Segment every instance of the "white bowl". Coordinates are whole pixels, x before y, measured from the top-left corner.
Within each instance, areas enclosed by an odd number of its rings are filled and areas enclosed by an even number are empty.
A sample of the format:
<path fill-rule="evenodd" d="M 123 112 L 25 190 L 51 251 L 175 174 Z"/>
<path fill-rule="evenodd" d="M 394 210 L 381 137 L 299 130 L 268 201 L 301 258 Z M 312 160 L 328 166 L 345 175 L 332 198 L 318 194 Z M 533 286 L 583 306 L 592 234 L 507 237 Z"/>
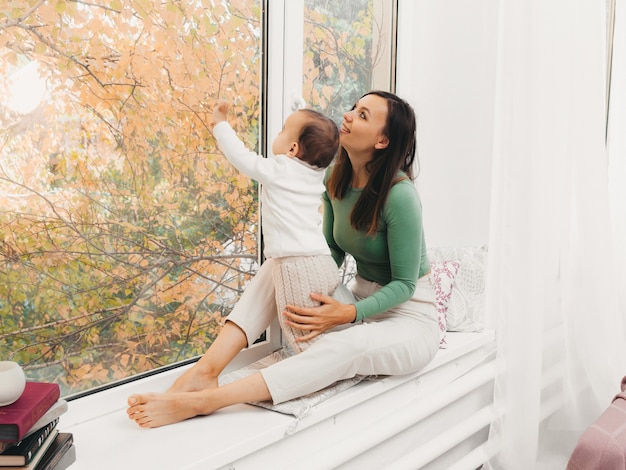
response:
<path fill-rule="evenodd" d="M 16 362 L 10 361 L 0 361 L 0 406 L 6 406 L 11 404 L 18 400 L 25 389 L 26 381 L 25 375 L 21 367 Z"/>

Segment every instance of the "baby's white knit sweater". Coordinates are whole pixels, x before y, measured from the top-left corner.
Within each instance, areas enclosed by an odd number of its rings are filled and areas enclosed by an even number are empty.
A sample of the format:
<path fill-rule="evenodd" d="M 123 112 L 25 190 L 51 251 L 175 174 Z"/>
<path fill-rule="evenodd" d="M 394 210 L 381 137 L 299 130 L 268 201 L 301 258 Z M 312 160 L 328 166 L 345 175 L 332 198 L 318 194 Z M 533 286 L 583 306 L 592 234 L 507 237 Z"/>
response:
<path fill-rule="evenodd" d="M 291 158 L 281 154 L 267 159 L 247 149 L 228 123 L 224 120 L 214 127 L 213 134 L 221 150 L 229 161 L 242 173 L 261 183 L 261 222 L 264 244 L 265 257 L 305 256 L 331 253 L 322 231 L 321 196 L 325 189 L 323 182 L 324 170 L 309 165 L 297 158 Z"/>

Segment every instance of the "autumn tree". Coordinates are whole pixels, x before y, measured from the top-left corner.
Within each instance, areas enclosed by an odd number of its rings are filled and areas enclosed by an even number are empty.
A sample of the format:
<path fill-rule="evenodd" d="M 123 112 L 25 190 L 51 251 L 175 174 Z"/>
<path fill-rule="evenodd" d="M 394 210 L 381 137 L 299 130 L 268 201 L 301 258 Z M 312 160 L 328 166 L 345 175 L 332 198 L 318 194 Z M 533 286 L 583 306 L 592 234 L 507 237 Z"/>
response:
<path fill-rule="evenodd" d="M 258 140 L 261 31 L 259 3 L 242 0 L 203 2 L 113 0 L 101 1 L 10 1 L 0 25 L 0 70 L 6 75 L 25 62 L 36 61 L 49 89 L 49 97 L 34 111 L 24 115 L 5 106 L 0 110 L 1 135 L 0 190 L 2 237 L 0 241 L 0 357 L 20 361 L 31 378 L 59 381 L 66 393 L 120 378 L 205 352 L 256 263 L 256 188 L 248 179 L 240 177 L 216 151 L 209 131 L 210 111 L 217 98 L 234 100 L 234 125 L 252 149 Z M 3 96 L 9 93 L 5 79 Z"/>

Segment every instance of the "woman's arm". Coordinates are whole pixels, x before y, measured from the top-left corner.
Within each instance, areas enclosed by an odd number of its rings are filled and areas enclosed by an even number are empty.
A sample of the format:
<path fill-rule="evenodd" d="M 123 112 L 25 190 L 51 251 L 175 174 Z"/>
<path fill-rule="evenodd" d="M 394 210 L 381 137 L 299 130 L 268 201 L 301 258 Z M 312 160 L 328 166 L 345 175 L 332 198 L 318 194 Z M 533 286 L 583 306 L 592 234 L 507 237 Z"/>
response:
<path fill-rule="evenodd" d="M 425 249 L 422 221 L 421 203 L 416 190 L 411 182 L 406 181 L 396 184 L 391 190 L 384 210 L 383 217 L 386 226 L 387 244 L 387 249 L 389 257 L 390 279 L 378 291 L 356 303 L 357 313 L 357 321 L 386 311 L 410 299 L 414 293 L 417 280 L 421 275 L 426 274 L 428 269 L 427 262 L 422 262 Z M 364 277 L 368 278 L 367 273 L 363 271 Z M 370 280 L 376 280 L 373 274 Z M 423 273 L 419 270 L 423 266 Z"/>

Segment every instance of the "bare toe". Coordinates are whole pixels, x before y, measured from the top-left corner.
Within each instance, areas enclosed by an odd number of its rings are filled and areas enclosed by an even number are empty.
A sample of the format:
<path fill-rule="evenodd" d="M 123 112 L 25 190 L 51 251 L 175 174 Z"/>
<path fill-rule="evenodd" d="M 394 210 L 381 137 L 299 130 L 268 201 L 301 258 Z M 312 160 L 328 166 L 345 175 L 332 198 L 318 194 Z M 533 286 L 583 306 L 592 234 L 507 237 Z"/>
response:
<path fill-rule="evenodd" d="M 203 408 L 201 404 L 207 399 L 202 392 L 185 392 L 183 393 L 150 393 L 137 395 L 131 395 L 128 399 L 129 407 L 127 411 L 129 418 L 134 420 L 140 427 L 156 427 L 174 423 L 193 417 L 199 414 L 209 414 L 207 413 L 199 413 L 198 409 Z"/>

